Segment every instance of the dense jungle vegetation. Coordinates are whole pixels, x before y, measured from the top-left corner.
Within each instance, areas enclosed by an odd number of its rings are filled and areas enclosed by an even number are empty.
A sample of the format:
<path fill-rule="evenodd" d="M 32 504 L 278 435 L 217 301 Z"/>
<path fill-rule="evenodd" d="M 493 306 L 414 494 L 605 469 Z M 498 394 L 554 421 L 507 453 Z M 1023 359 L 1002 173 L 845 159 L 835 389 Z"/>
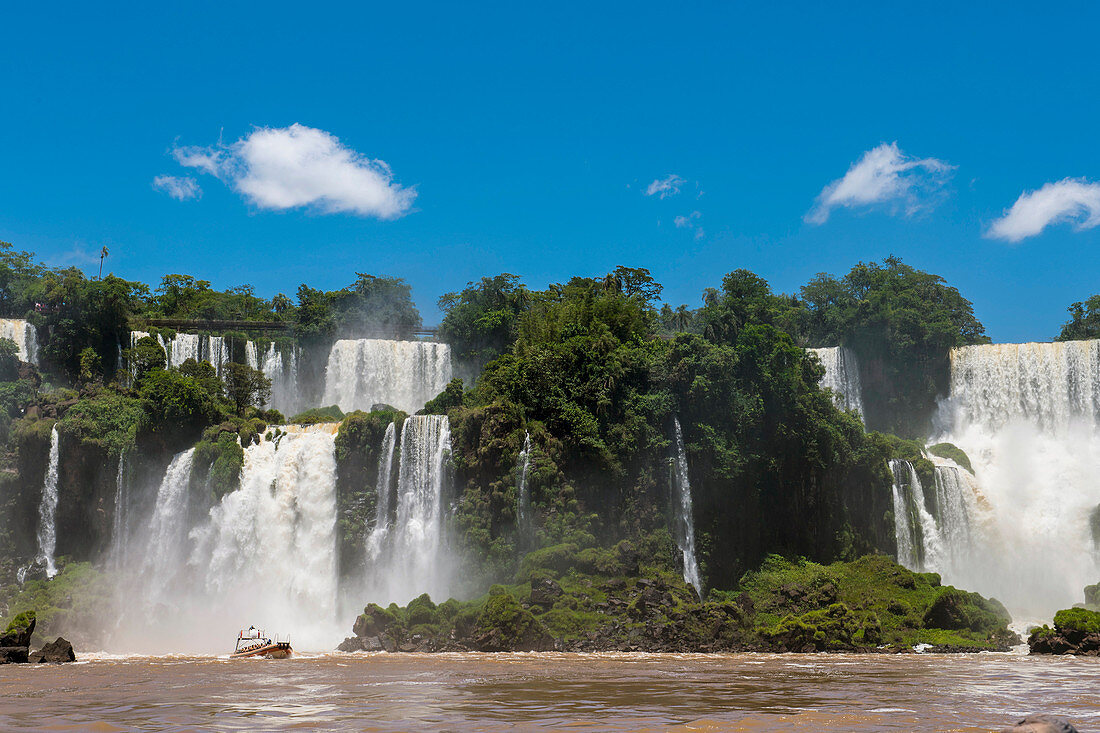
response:
<path fill-rule="evenodd" d="M 693 308 L 661 303 L 662 288 L 645 269 L 621 267 L 601 278 L 580 277 L 536 291 L 506 272 L 442 296 L 440 334 L 477 380 L 456 380 L 424 409 L 451 418 L 455 485 L 453 528 L 470 565 L 488 580 L 511 579 L 532 551 L 568 564 L 597 566 L 602 552 L 625 541 L 645 549 L 644 557 L 673 572 L 675 561 L 668 525 L 673 418 L 682 423 L 694 496 L 699 555 L 707 588 L 733 589 L 770 554 L 829 562 L 894 550 L 888 458 L 919 453 L 911 438 L 923 438 L 936 396 L 945 392 L 948 348 L 987 340 L 969 302 L 940 278 L 890 258 L 881 263 L 859 263 L 845 276 L 818 275 L 797 294 L 775 294 L 765 280 L 746 270 L 733 270 Z M 237 357 L 221 378 L 203 361 L 167 369 L 164 351 L 153 337 L 129 344 L 131 328 L 149 318 L 264 321 L 289 324 L 285 343 L 324 352 L 335 337 L 408 336 L 423 325 L 404 280 L 360 274 L 345 288 L 327 292 L 301 285 L 294 300 L 282 294 L 263 300 L 248 285 L 216 292 L 207 281 L 173 273 L 154 287 L 108 275 L 91 279 L 75 268 L 47 268 L 6 243 L 0 247 L 0 316 L 28 319 L 39 335 L 39 368 L 18 361 L 12 343 L 0 342 L 0 503 L 0 574 L 6 577 L 33 551 L 36 492 L 40 492 L 51 428 L 56 425 L 66 445 L 58 553 L 77 561 L 96 560 L 109 540 L 115 469 L 121 455 L 141 455 L 147 476 L 156 476 L 174 452 L 197 443 L 192 489 L 211 503 L 235 487 L 245 446 L 290 417 L 262 409 L 271 383 Z M 293 418 L 302 422 L 342 420 L 337 442 L 339 527 L 342 547 L 370 527 L 380 436 L 400 412 L 352 413 L 326 407 Z M 847 345 L 859 355 L 866 392 L 867 432 L 856 414 L 843 412 L 819 385 L 824 370 L 805 347 Z M 525 432 L 533 442 L 530 487 L 537 516 L 534 543 L 524 544 L 516 528 L 516 471 Z M 355 564 L 341 551 L 341 566 L 352 573 Z"/>

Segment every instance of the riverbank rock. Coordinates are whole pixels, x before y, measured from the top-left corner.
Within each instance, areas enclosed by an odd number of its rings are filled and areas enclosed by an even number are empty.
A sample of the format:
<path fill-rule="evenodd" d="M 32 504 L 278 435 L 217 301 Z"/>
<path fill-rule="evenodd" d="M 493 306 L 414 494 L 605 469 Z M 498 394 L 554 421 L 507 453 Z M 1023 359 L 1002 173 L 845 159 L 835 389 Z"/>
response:
<path fill-rule="evenodd" d="M 30 640 L 36 624 L 36 614 L 32 611 L 20 614 L 14 618 L 0 637 L 0 664 L 11 663 L 27 663 L 29 656 Z"/>
<path fill-rule="evenodd" d="M 61 636 L 54 641 L 46 644 L 39 650 L 29 655 L 29 661 L 32 663 L 45 663 L 58 664 L 72 662 L 76 660 L 75 653 L 71 644 Z"/>
<path fill-rule="evenodd" d="M 1089 656 L 1100 656 L 1100 613 L 1081 608 L 1059 610 L 1055 615 L 1053 629 L 1045 625 L 1033 630 L 1028 640 L 1030 654 L 1047 654 Z"/>
<path fill-rule="evenodd" d="M 1077 729 L 1065 719 L 1045 714 L 1037 714 L 1026 717 L 1013 726 L 1003 729 L 1001 733 L 1078 733 Z"/>

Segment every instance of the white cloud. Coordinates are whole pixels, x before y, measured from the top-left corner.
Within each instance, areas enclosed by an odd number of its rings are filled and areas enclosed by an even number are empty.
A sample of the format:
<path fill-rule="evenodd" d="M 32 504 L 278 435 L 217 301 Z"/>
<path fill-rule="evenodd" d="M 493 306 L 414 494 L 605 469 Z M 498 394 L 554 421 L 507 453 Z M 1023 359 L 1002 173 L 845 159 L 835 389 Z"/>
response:
<path fill-rule="evenodd" d="M 662 179 L 657 179 L 648 185 L 645 192 L 645 196 L 652 196 L 657 195 L 661 200 L 676 195 L 680 192 L 680 187 L 685 183 L 685 179 L 675 174 L 670 174 Z"/>
<path fill-rule="evenodd" d="M 177 200 L 182 201 L 201 197 L 202 191 L 196 180 L 190 177 L 178 177 L 166 175 L 155 176 L 152 184 L 154 189 L 165 193 Z"/>
<path fill-rule="evenodd" d="M 259 128 L 233 144 L 208 147 L 178 147 L 172 152 L 181 165 L 198 169 L 216 176 L 259 208 L 281 210 L 311 206 L 322 213 L 348 213 L 385 219 L 398 218 L 408 213 L 417 194 L 414 188 L 402 186 L 394 182 L 391 169 L 384 161 L 370 159 L 345 146 L 334 136 L 326 131 L 295 124 L 285 128 Z"/>
<path fill-rule="evenodd" d="M 674 225 L 678 228 L 693 230 L 695 239 L 701 239 L 705 234 L 704 229 L 700 226 L 700 222 L 702 215 L 700 211 L 694 211 L 689 215 L 679 215 L 674 218 Z"/>
<path fill-rule="evenodd" d="M 1100 183 L 1092 183 L 1083 178 L 1077 179 L 1067 178 L 1057 182 L 1049 182 L 1036 191 L 1024 192 L 1004 215 L 993 223 L 985 233 L 986 237 L 1016 242 L 1041 233 L 1048 225 L 1066 222 L 1073 222 L 1077 231 L 1094 228 L 1100 224 Z"/>
<path fill-rule="evenodd" d="M 884 205 L 902 208 L 908 216 L 928 206 L 927 197 L 940 189 L 955 167 L 943 161 L 933 158 L 920 159 L 904 154 L 895 143 L 884 143 L 866 152 L 859 161 L 855 162 L 843 177 L 827 185 L 818 196 L 815 205 L 804 217 L 807 222 L 818 225 L 826 222 L 832 210 L 838 207 L 852 208 Z"/>

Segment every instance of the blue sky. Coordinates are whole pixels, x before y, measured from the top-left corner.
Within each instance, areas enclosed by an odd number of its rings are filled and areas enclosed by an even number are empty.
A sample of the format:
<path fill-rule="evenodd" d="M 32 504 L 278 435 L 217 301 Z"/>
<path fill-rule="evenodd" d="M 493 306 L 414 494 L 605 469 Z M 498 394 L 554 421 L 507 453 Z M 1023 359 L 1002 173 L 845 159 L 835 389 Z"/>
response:
<path fill-rule="evenodd" d="M 957 285 L 997 341 L 1044 340 L 1057 333 L 1068 304 L 1100 291 L 1100 98 L 1095 92 L 1095 37 L 1100 11 L 1086 4 L 1049 4 L 1027 13 L 1001 5 L 922 4 L 901 10 L 892 4 L 751 4 L 402 5 L 264 3 L 261 10 L 197 3 L 166 10 L 142 4 L 101 8 L 23 5 L 0 13 L 0 236 L 54 264 L 77 264 L 94 272 L 100 246 L 110 247 L 109 269 L 123 277 L 155 283 L 167 271 L 194 274 L 221 288 L 252 282 L 263 295 L 294 292 L 300 282 L 327 289 L 347 285 L 357 271 L 405 277 L 428 323 L 437 322 L 436 297 L 483 275 L 511 271 L 535 288 L 579 274 L 599 275 L 619 264 L 648 267 L 665 286 L 666 301 L 698 305 L 701 291 L 738 266 L 760 273 L 779 291 L 794 291 L 817 272 L 845 273 L 853 263 L 894 254 Z M 300 143 L 323 147 L 323 166 L 290 172 L 278 161 L 264 170 L 260 135 L 267 129 L 277 156 Z M 835 186 L 868 152 L 896 141 L 897 151 L 869 193 L 857 176 Z M 1058 183 L 1002 220 L 1022 195 Z M 836 200 L 823 222 L 817 204 L 833 190 Z M 647 196 L 647 188 L 671 176 L 672 186 Z"/>

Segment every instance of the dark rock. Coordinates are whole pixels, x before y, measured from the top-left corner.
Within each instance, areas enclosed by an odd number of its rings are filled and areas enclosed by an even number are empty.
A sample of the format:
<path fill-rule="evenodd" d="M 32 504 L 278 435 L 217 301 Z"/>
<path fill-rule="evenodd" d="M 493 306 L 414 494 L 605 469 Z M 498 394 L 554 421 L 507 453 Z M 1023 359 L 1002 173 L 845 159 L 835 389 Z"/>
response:
<path fill-rule="evenodd" d="M 17 663 L 24 663 L 28 662 L 28 647 L 4 646 L 0 646 L 0 664 Z"/>
<path fill-rule="evenodd" d="M 1077 729 L 1065 719 L 1045 714 L 1037 714 L 1026 717 L 1011 727 L 1003 729 L 1002 733 L 1078 733 Z"/>
<path fill-rule="evenodd" d="M 530 604 L 550 608 L 563 593 L 561 586 L 555 580 L 548 578 L 544 578 L 533 586 L 529 598 Z"/>
<path fill-rule="evenodd" d="M 28 656 L 31 663 L 45 663 L 58 664 L 76 661 L 75 653 L 71 644 L 61 636 L 54 641 L 46 644 L 39 650 Z"/>
<path fill-rule="evenodd" d="M 365 650 L 363 643 L 365 639 L 364 637 L 355 636 L 347 638 L 337 646 L 337 651 L 348 652 L 366 651 Z"/>
<path fill-rule="evenodd" d="M 13 620 L 4 634 L 0 635 L 0 664 L 13 663 L 28 663 L 30 640 L 36 624 L 36 619 L 32 612 L 29 614 L 22 614 Z"/>

